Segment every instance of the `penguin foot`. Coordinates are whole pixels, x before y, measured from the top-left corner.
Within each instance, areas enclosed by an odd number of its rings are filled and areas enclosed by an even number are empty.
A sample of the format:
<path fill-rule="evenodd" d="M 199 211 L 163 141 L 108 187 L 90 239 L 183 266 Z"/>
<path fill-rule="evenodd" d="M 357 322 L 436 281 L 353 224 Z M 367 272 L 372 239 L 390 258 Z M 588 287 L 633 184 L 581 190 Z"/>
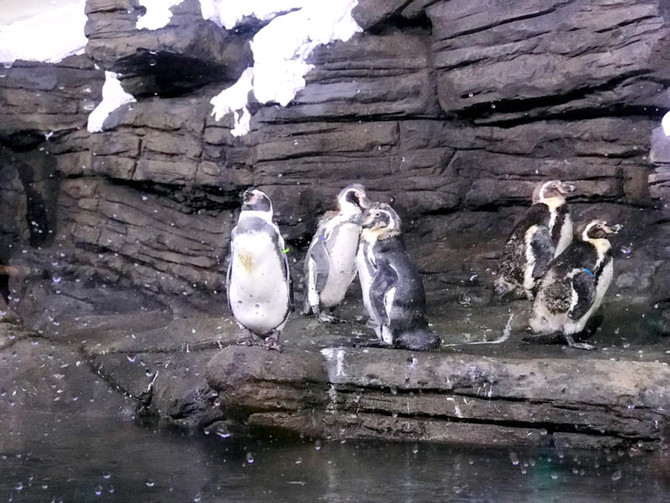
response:
<path fill-rule="evenodd" d="M 269 350 L 273 350 L 277 351 L 281 353 L 282 351 L 282 347 L 278 340 L 279 336 L 279 332 L 274 331 L 265 339 L 264 344 L 265 349 Z"/>
<path fill-rule="evenodd" d="M 526 343 L 543 344 L 563 344 L 577 349 L 588 350 L 592 350 L 596 349 L 596 346 L 582 342 L 576 342 L 572 335 L 568 335 L 561 332 L 557 332 L 549 334 L 542 334 L 529 336 L 522 338 L 522 342 Z"/>
<path fill-rule="evenodd" d="M 334 316 L 323 311 L 321 311 L 317 316 L 317 320 L 321 323 L 339 323 L 342 321 L 340 320 Z"/>
<path fill-rule="evenodd" d="M 253 334 L 248 329 L 244 329 L 237 339 L 237 345 L 252 346 L 257 345 L 256 341 Z"/>
<path fill-rule="evenodd" d="M 389 348 L 393 348 L 393 345 L 390 345 L 380 339 L 371 339 L 362 341 L 354 342 L 354 347 L 359 348 L 383 348 L 387 349 Z"/>
<path fill-rule="evenodd" d="M 569 335 L 565 334 L 565 340 L 568 345 L 569 346 L 577 349 L 588 350 L 592 350 L 596 349 L 596 346 L 587 343 L 581 342 L 576 342 L 572 336 L 573 335 Z"/>

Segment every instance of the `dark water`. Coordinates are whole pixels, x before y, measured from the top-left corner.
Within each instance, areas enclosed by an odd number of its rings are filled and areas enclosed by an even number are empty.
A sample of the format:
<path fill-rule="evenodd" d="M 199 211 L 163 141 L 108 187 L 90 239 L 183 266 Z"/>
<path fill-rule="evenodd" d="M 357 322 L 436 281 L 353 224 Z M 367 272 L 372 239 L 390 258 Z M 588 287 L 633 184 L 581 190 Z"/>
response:
<path fill-rule="evenodd" d="M 558 452 L 551 450 L 470 449 L 420 444 L 332 443 L 305 442 L 296 444 L 264 442 L 187 433 L 110 419 L 85 419 L 45 414 L 19 421 L 16 417 L 0 419 L 0 501 L 138 501 L 214 501 L 249 502 L 314 501 L 337 502 L 390 501 L 414 502 L 435 501 L 670 501 L 670 460 L 663 454 L 632 455 L 627 452 Z"/>

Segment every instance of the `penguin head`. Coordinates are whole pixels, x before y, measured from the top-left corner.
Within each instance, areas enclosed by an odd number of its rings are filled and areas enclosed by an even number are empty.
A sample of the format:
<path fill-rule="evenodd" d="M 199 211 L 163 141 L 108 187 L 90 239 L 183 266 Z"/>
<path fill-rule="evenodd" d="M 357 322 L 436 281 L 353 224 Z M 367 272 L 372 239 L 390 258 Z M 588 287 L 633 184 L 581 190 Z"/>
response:
<path fill-rule="evenodd" d="M 532 200 L 533 204 L 544 201 L 551 198 L 556 198 L 564 200 L 567 193 L 575 191 L 575 186 L 571 184 L 565 183 L 558 180 L 549 180 L 541 183 L 537 185 L 533 193 Z"/>
<path fill-rule="evenodd" d="M 261 190 L 251 187 L 244 192 L 242 197 L 243 201 L 241 210 L 242 212 L 249 211 L 264 213 L 266 213 L 272 216 L 273 210 L 272 204 L 270 198 Z"/>
<path fill-rule="evenodd" d="M 590 242 L 590 241 L 602 239 L 607 239 L 609 235 L 618 233 L 622 229 L 623 225 L 617 224 L 612 226 L 608 226 L 606 221 L 598 219 L 593 219 L 580 225 L 577 232 L 579 237 L 584 241 Z"/>
<path fill-rule="evenodd" d="M 362 216 L 360 222 L 363 229 L 363 234 L 364 238 L 371 237 L 375 239 L 384 239 L 399 235 L 401 231 L 401 220 L 398 214 L 388 204 L 382 203 L 371 203 Z"/>
<path fill-rule="evenodd" d="M 339 194 L 337 199 L 340 212 L 353 215 L 359 214 L 364 212 L 368 205 L 365 189 L 361 184 L 353 184 L 344 188 Z"/>

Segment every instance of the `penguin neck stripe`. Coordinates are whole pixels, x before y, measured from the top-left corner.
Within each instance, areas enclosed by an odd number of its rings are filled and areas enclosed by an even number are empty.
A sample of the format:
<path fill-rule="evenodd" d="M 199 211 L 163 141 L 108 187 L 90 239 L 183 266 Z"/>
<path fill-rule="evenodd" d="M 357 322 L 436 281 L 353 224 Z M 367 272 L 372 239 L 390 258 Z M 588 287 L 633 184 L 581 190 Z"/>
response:
<path fill-rule="evenodd" d="M 582 270 L 587 273 L 592 277 L 595 277 L 594 273 L 592 272 L 588 269 L 583 267 Z"/>

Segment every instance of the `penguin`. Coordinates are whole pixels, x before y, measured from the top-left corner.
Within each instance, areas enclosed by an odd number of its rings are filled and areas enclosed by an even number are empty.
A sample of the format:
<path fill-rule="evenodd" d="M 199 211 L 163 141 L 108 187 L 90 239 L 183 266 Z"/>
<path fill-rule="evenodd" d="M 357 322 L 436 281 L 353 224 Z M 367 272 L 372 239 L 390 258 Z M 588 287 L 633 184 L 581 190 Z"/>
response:
<path fill-rule="evenodd" d="M 623 226 L 617 225 L 610 227 L 604 220 L 594 219 L 580 225 L 575 242 L 554 261 L 540 283 L 537 296 L 534 301 L 531 316 L 529 320 L 530 329 L 537 336 L 555 335 L 565 340 L 568 345 L 583 349 L 592 349 L 591 345 L 574 341 L 590 336 L 585 331 L 591 317 L 599 308 L 613 277 L 613 261 L 609 236 L 618 232 Z"/>
<path fill-rule="evenodd" d="M 508 292 L 513 291 L 520 296 L 524 295 L 532 301 L 537 283 L 547 270 L 552 260 L 563 252 L 572 241 L 573 227 L 565 197 L 566 193 L 574 191 L 575 187 L 557 180 L 553 180 L 537 184 L 532 197 L 532 204 L 523 217 L 515 226 L 505 244 L 497 272 L 495 284 L 495 293 L 498 298 L 504 297 Z"/>
<path fill-rule="evenodd" d="M 331 310 L 343 300 L 349 286 L 356 276 L 356 266 L 355 262 L 361 230 L 360 225 L 352 221 L 352 217 L 362 214 L 367 204 L 365 188 L 359 184 L 352 184 L 343 189 L 337 197 L 338 210 L 325 213 L 319 222 L 317 230 L 308 249 L 304 264 L 304 279 L 306 295 L 303 308 L 303 314 L 315 313 L 320 322 L 335 322 L 335 318 L 323 309 Z"/>
<path fill-rule="evenodd" d="M 227 276 L 227 294 L 229 307 L 238 324 L 245 331 L 243 342 L 253 344 L 253 334 L 264 339 L 266 348 L 282 351 L 278 339 L 288 317 L 292 300 L 292 289 L 290 272 L 284 242 L 279 230 L 273 219 L 273 208 L 270 198 L 263 192 L 253 187 L 244 192 L 242 206 L 237 225 L 231 233 L 231 253 Z"/>
<path fill-rule="evenodd" d="M 364 303 L 370 317 L 369 324 L 373 327 L 378 338 L 387 347 L 415 350 L 429 350 L 438 348 L 441 343 L 440 338 L 430 330 L 424 313 L 426 300 L 422 280 L 407 252 L 401 237 L 401 219 L 389 205 L 381 203 L 370 203 L 365 213 L 354 219 L 362 225 L 361 240 L 356 259 L 356 263 L 362 289 Z"/>

